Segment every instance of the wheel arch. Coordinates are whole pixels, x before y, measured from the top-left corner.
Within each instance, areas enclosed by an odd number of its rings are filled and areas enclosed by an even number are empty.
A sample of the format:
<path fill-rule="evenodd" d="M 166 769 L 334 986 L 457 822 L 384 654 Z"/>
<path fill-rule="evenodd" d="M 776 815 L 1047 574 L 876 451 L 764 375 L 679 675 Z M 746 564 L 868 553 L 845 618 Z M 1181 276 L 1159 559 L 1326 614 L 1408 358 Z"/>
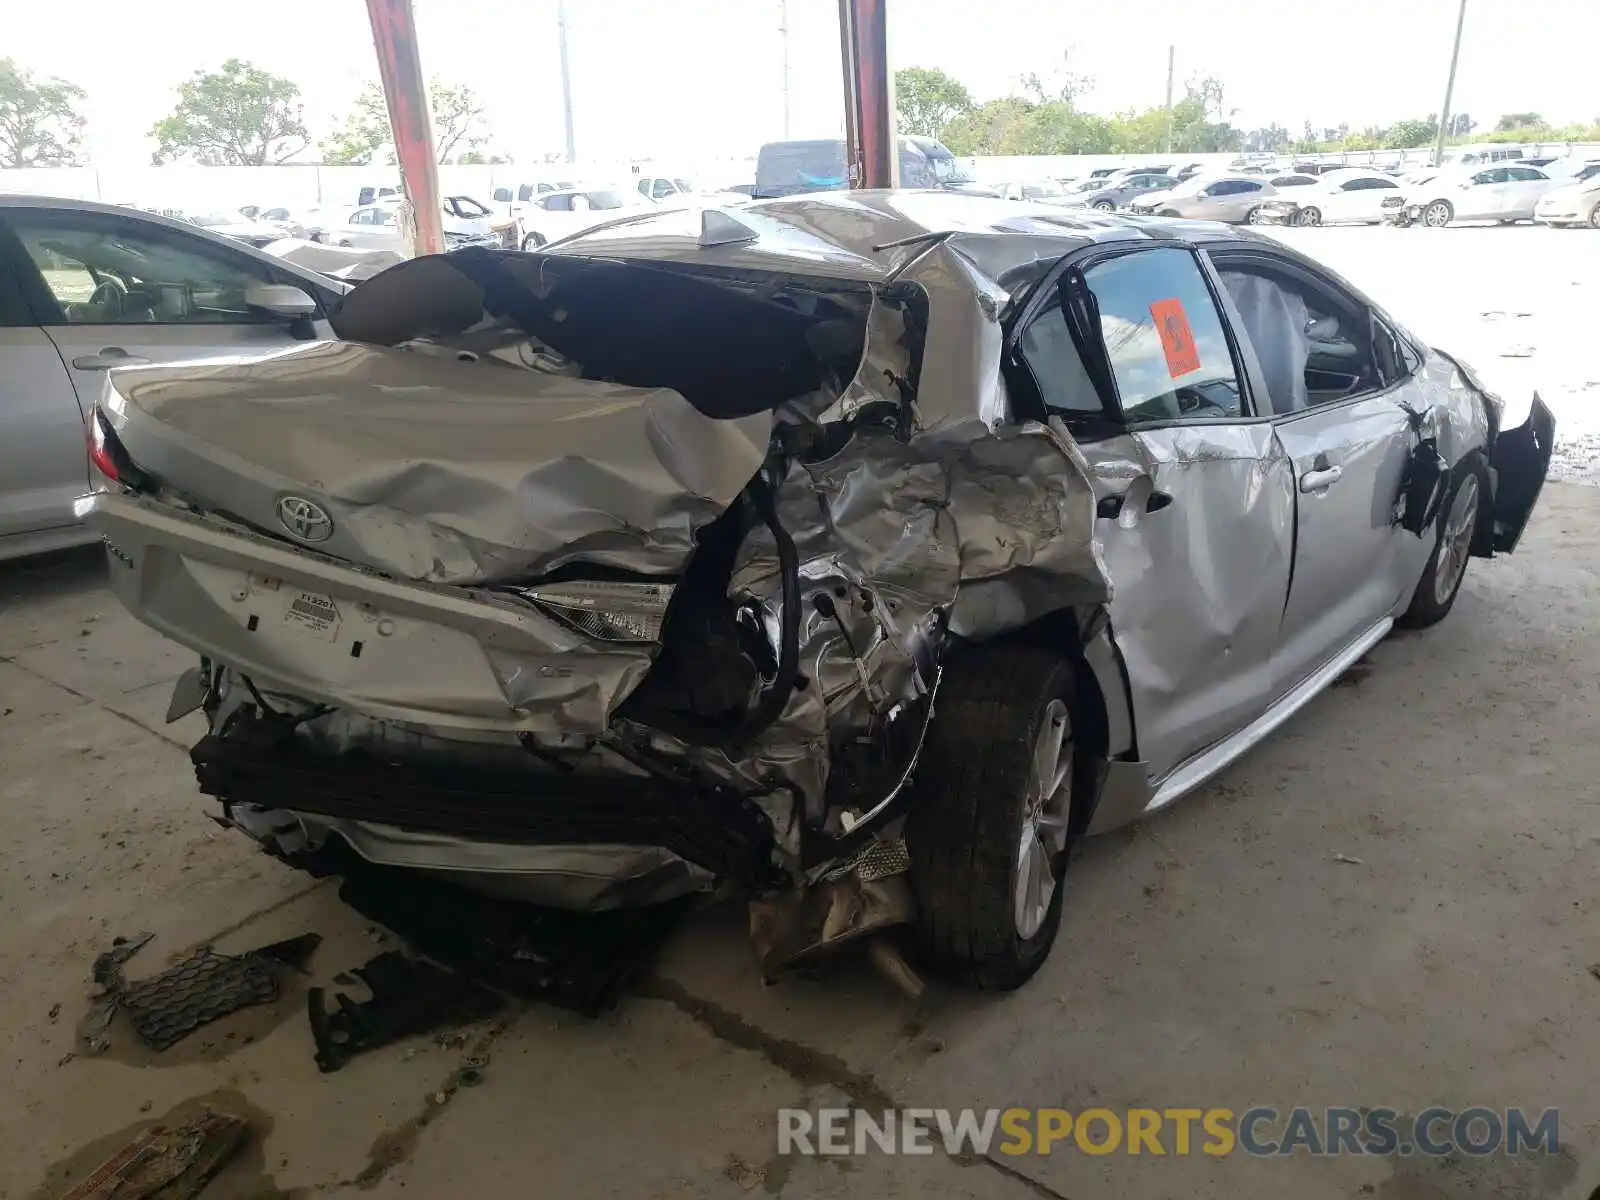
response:
<path fill-rule="evenodd" d="M 1005 640 L 1036 646 L 1064 655 L 1075 667 L 1076 694 L 1073 714 L 1073 740 L 1087 752 L 1094 766 L 1093 777 L 1073 799 L 1072 832 L 1079 835 L 1087 830 L 1099 801 L 1107 763 L 1114 759 L 1136 758 L 1136 737 L 1132 700 L 1125 666 L 1113 636 L 1106 608 L 1098 605 L 1085 609 L 1065 607 L 1046 613 L 1005 636 Z"/>

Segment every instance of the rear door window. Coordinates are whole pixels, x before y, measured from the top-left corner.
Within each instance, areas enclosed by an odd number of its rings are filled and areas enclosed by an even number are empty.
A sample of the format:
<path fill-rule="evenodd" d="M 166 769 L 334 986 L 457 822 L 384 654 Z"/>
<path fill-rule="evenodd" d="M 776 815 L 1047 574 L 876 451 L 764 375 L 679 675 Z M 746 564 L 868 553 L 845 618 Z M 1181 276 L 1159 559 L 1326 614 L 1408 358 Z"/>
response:
<path fill-rule="evenodd" d="M 1246 413 L 1240 377 L 1221 313 L 1195 254 L 1180 248 L 1159 248 L 1122 255 L 1096 263 L 1083 274 L 1084 284 L 1092 300 L 1089 325 L 1100 334 L 1099 352 L 1103 353 L 1122 414 L 1129 423 L 1184 420 L 1235 419 Z"/>

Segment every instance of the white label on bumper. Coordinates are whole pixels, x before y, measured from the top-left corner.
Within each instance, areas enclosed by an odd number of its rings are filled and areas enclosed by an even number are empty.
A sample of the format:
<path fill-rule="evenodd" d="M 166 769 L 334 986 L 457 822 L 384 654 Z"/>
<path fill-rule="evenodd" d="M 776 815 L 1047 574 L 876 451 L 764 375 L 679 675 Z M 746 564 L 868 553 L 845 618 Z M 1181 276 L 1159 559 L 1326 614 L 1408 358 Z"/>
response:
<path fill-rule="evenodd" d="M 300 591 L 294 596 L 284 614 L 285 622 L 324 640 L 332 641 L 336 638 L 341 620 L 339 610 L 329 596 L 313 592 Z"/>

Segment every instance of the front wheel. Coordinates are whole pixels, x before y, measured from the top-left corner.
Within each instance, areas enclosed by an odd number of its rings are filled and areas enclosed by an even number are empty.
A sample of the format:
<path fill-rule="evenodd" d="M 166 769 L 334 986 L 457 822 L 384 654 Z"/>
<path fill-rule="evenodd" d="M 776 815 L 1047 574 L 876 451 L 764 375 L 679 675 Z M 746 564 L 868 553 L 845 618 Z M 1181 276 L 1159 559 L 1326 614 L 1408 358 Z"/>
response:
<path fill-rule="evenodd" d="M 1474 451 L 1458 466 L 1451 490 L 1438 517 L 1435 547 L 1426 564 L 1411 603 L 1399 623 L 1410 628 L 1424 628 L 1443 620 L 1453 608 L 1465 575 L 1485 499 L 1484 474 L 1481 455 Z"/>
<path fill-rule="evenodd" d="M 1092 206 L 1096 212 L 1107 213 L 1114 211 L 1114 206 L 1111 202 L 1102 201 L 1096 203 Z"/>
<path fill-rule="evenodd" d="M 1596 205 L 1590 212 L 1587 223 L 1591 228 L 1600 229 L 1600 201 Z"/>
<path fill-rule="evenodd" d="M 521 248 L 525 251 L 531 251 L 536 250 L 542 247 L 546 244 L 546 239 L 539 232 L 530 232 L 523 239 Z"/>
<path fill-rule="evenodd" d="M 1431 203 L 1424 209 L 1422 216 L 1422 223 L 1426 226 L 1432 228 L 1442 228 L 1448 226 L 1454 218 L 1453 208 L 1448 201 L 1439 200 Z"/>
<path fill-rule="evenodd" d="M 1322 224 L 1322 215 L 1319 209 L 1308 206 L 1298 210 L 1295 223 L 1303 227 L 1314 227 Z"/>
<path fill-rule="evenodd" d="M 1013 990 L 1028 980 L 1047 958 L 1059 929 L 1062 901 L 1061 879 L 1073 834 L 1073 800 L 1092 786 L 1092 762 L 1074 752 L 1075 673 L 1071 661 L 1038 646 L 1003 643 L 969 650 L 950 661 L 936 699 L 935 715 L 918 769 L 906 833 L 918 910 L 917 938 L 927 959 L 985 990 Z"/>

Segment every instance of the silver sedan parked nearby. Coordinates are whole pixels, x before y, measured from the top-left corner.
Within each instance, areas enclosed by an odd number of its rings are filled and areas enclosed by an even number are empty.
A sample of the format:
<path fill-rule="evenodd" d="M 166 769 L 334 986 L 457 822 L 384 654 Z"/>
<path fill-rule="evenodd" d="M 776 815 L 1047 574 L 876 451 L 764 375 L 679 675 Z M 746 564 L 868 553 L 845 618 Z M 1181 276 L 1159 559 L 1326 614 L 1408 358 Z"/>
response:
<path fill-rule="evenodd" d="M 1248 751 L 1398 625 L 1429 626 L 1452 611 L 1470 559 L 1515 548 L 1547 469 L 1554 421 L 1536 396 L 1527 425 L 1503 429 L 1500 404 L 1456 358 L 1429 347 L 1341 278 L 1268 238 L 1209 224 L 1068 214 L 1054 206 L 931 192 L 841 192 L 770 201 L 751 213 L 668 211 L 607 224 L 536 255 L 471 250 L 403 263 L 350 292 L 332 321 L 340 338 L 235 363 L 115 371 L 95 415 L 101 484 L 81 510 L 109 546 L 112 585 L 132 613 L 205 657 L 179 684 L 172 711 L 204 710 L 210 727 L 191 755 L 221 818 L 290 863 L 317 872 L 366 859 L 577 908 L 631 906 L 724 884 L 756 897 L 751 926 L 766 965 L 908 921 L 928 958 L 984 988 L 1020 986 L 1056 940 L 1072 843 L 1165 807 Z"/>
<path fill-rule="evenodd" d="M 115 206 L 55 198 L 0 195 L 0 560 L 95 539 L 75 518 L 72 504 L 90 482 L 85 421 L 112 366 L 279 350 L 331 335 L 325 310 L 343 292 L 343 286 L 188 223 Z"/>
<path fill-rule="evenodd" d="M 1137 199 L 1131 205 L 1132 211 L 1145 214 L 1213 220 L 1234 224 L 1257 224 L 1263 204 L 1277 198 L 1278 190 L 1264 178 L 1241 175 L 1194 177 L 1169 190 L 1152 193 Z"/>

